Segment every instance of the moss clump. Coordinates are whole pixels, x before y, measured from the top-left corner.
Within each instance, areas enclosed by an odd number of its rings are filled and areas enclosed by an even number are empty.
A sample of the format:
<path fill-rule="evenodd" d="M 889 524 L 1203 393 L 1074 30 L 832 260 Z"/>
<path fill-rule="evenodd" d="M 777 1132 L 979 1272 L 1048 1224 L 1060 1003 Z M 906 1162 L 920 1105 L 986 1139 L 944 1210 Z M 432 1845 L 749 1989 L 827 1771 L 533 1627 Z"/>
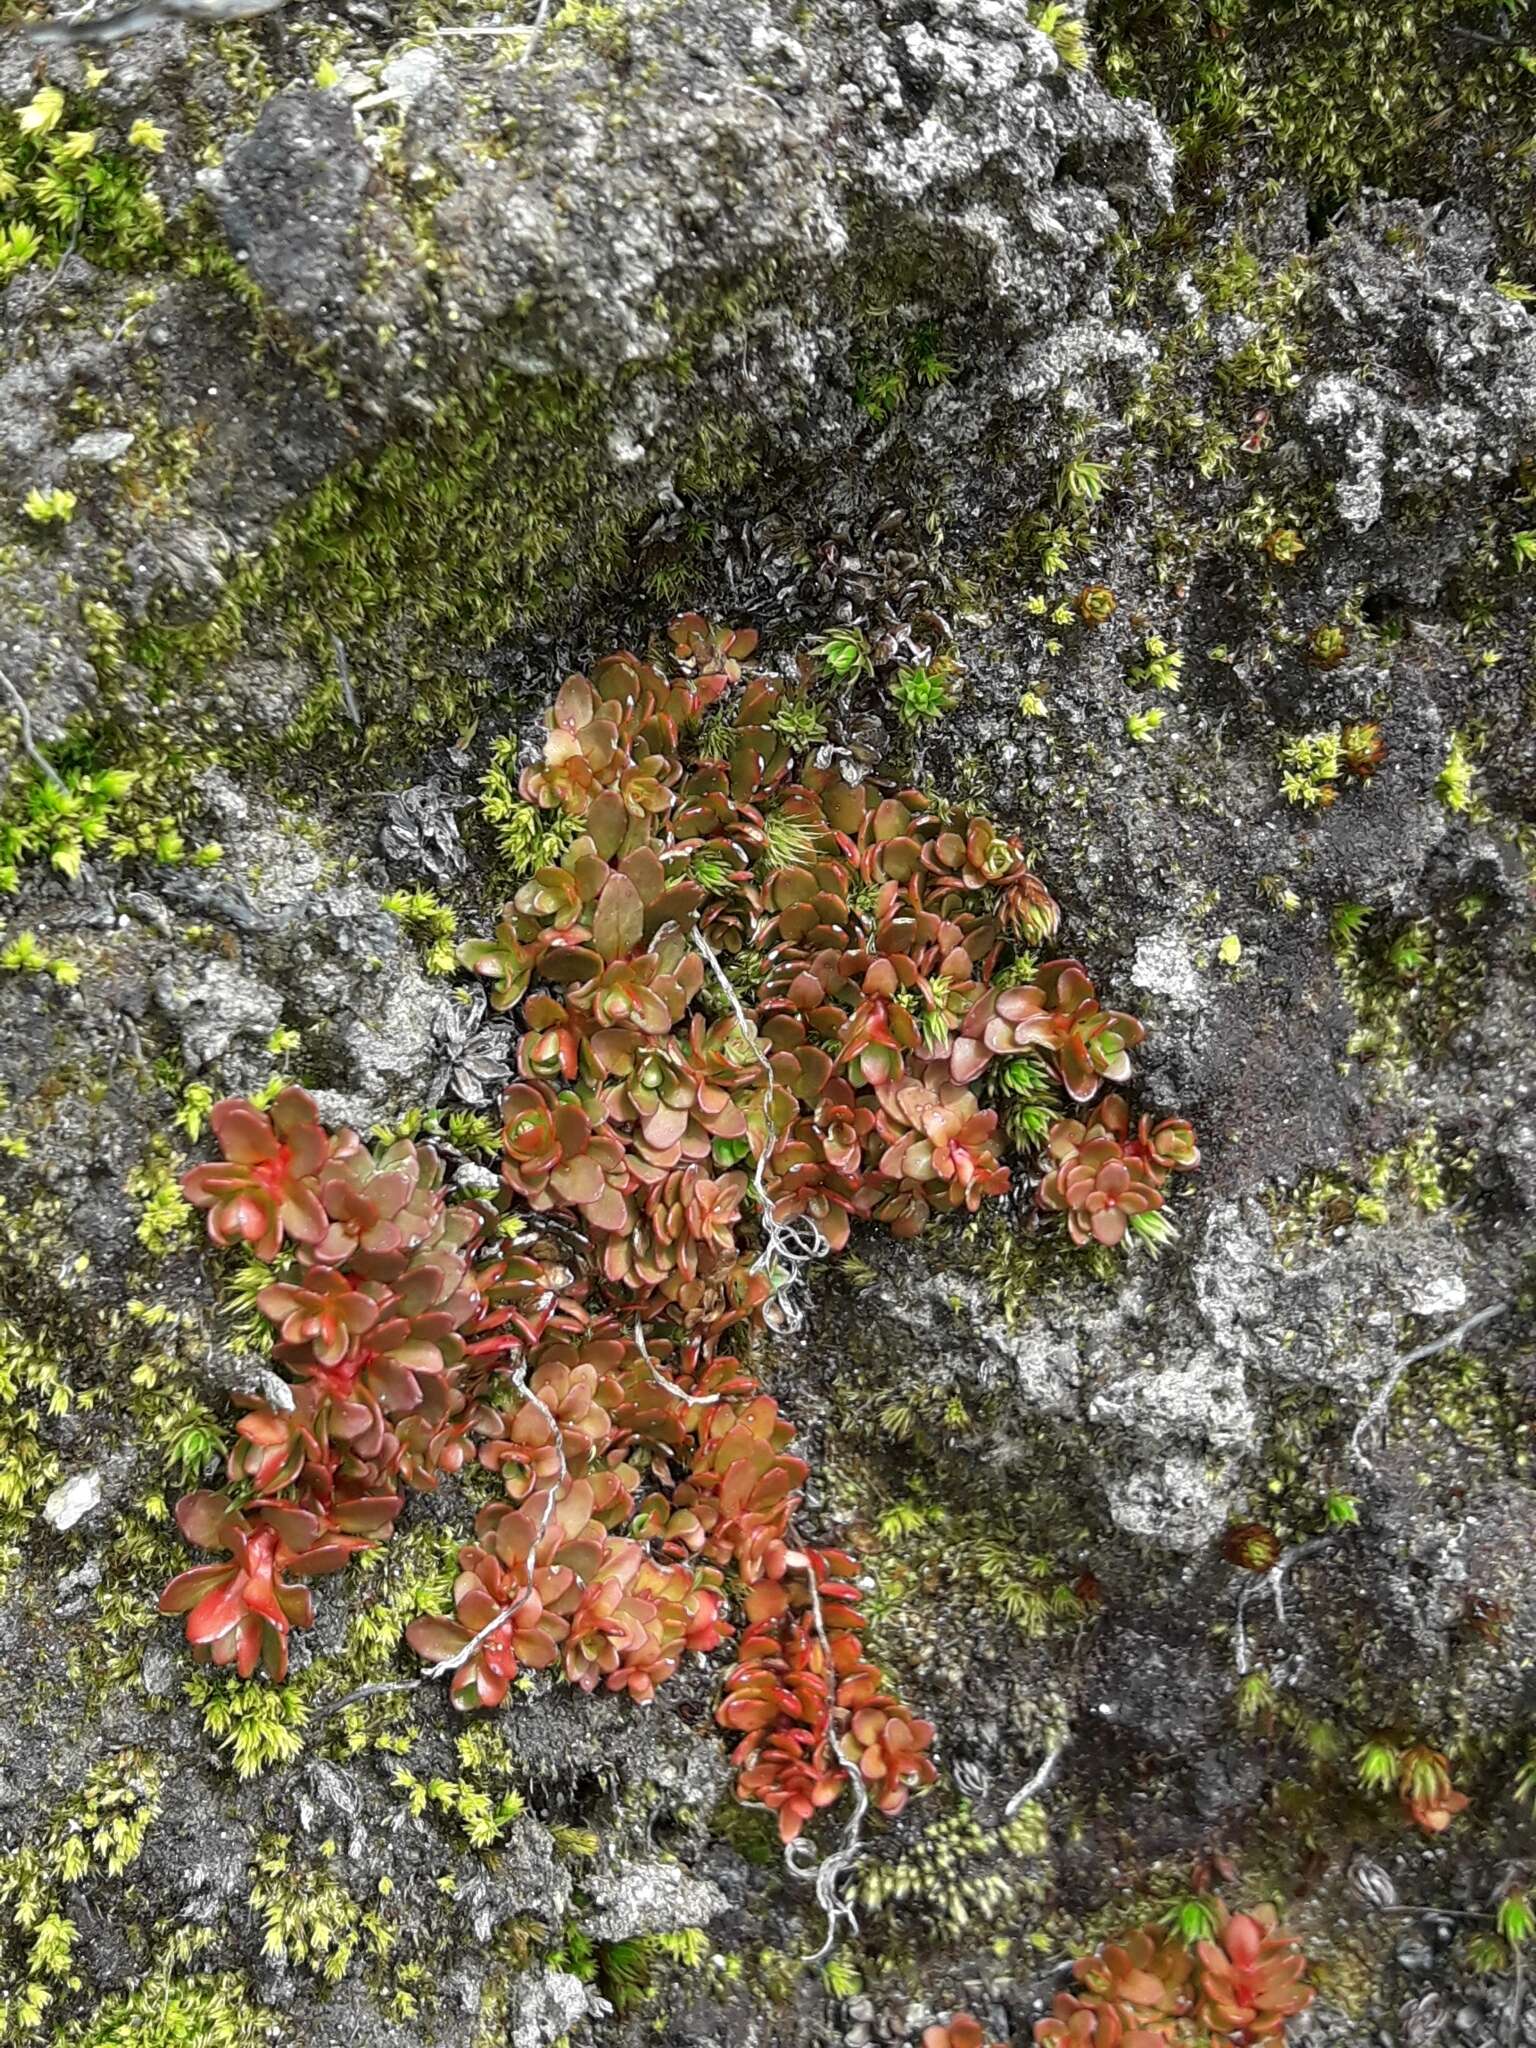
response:
<path fill-rule="evenodd" d="M 27 105 L 0 113 L 0 283 L 35 264 L 53 266 L 72 251 L 99 268 L 140 269 L 157 266 L 166 257 L 165 220 L 158 201 L 146 188 L 146 173 L 164 140 L 148 123 L 135 123 L 124 149 L 101 148 L 99 127 L 90 104 L 50 86 L 42 86 Z"/>
<path fill-rule="evenodd" d="M 263 1930 L 263 1950 L 272 1960 L 302 1965 L 329 1984 L 342 1980 L 360 1950 L 378 1964 L 387 1961 L 397 1937 L 378 1912 L 355 1899 L 327 1866 L 336 1844 L 322 1843 L 319 1860 L 301 1866 L 290 1859 L 290 1839 L 276 1835 L 263 1841 L 255 1861 L 256 1877 L 250 1893 L 250 1905 Z"/>
<path fill-rule="evenodd" d="M 1465 898 L 1449 913 L 1394 920 L 1363 904 L 1338 904 L 1331 915 L 1331 932 L 1334 960 L 1345 996 L 1358 1021 L 1347 1045 L 1350 1055 L 1375 1067 L 1387 1088 L 1409 1061 L 1441 1059 L 1458 1031 L 1476 1016 L 1481 1002 L 1484 966 L 1476 940 L 1488 907 L 1479 898 Z"/>
<path fill-rule="evenodd" d="M 275 1686 L 256 1680 L 243 1680 L 210 1670 L 193 1670 L 186 1675 L 185 1690 L 191 1702 L 201 1708 L 205 1730 L 228 1756 L 238 1776 L 246 1779 L 274 1766 L 293 1762 L 303 1750 L 302 1731 L 308 1719 L 308 1709 L 295 1684 Z"/>
<path fill-rule="evenodd" d="M 1170 124 L 1191 182 L 1237 171 L 1239 160 L 1300 178 L 1317 208 L 1331 210 L 1368 184 L 1438 196 L 1460 189 L 1468 167 L 1467 137 L 1475 136 L 1489 191 L 1514 242 L 1536 247 L 1536 164 L 1529 149 L 1530 48 L 1511 33 L 1511 12 L 1495 0 L 1391 0 L 1377 7 L 1353 0 L 1108 0 L 1094 15 L 1103 75 L 1114 89 L 1150 99 Z"/>
<path fill-rule="evenodd" d="M 106 728 L 90 733 L 82 731 L 51 751 L 51 776 L 32 766 L 13 783 L 0 810 L 0 893 L 15 892 L 24 866 L 43 861 L 75 880 L 86 858 L 118 862 L 144 858 L 162 866 L 215 866 L 223 851 L 216 841 L 197 844 L 191 826 L 190 778 L 209 758 L 172 742 L 126 749 Z"/>
<path fill-rule="evenodd" d="M 997 1829 L 985 1828 L 973 1818 L 969 1804 L 962 1800 L 955 1811 L 931 1822 L 914 1841 L 893 1855 L 869 1862 L 859 1877 L 859 1903 L 874 1912 L 903 1908 L 955 1940 L 970 1930 L 997 1927 L 1013 1932 L 1023 1908 L 1042 1901 L 1046 1888 L 1040 1874 L 1029 1867 L 1048 1853 L 1049 1837 L 1042 1809 L 1030 1802 Z"/>
<path fill-rule="evenodd" d="M 213 1939 L 210 1929 L 182 1929 L 172 1938 L 172 1951 L 134 1991 L 109 1998 L 80 2026 L 73 2023 L 55 2037 L 54 2048 L 264 2048 L 275 2032 L 275 2017 L 252 2003 L 244 1980 L 233 1973 L 184 1975 L 177 1964 Z"/>
<path fill-rule="evenodd" d="M 441 729 L 470 720 L 482 683 L 443 671 L 441 644 L 481 648 L 558 609 L 577 589 L 618 572 L 629 514 L 605 463 L 612 394 L 586 378 L 531 378 L 494 367 L 471 394 L 443 398 L 430 425 L 327 479 L 278 525 L 271 547 L 232 576 L 216 617 L 191 627 L 148 626 L 122 635 L 125 657 L 160 678 L 163 693 L 181 673 L 207 673 L 238 650 L 255 615 L 325 678 L 284 743 L 305 745 L 337 717 L 348 691 L 355 691 L 365 750 L 399 746 L 402 717 L 413 727 Z M 713 421 L 688 438 L 690 490 L 707 492 L 740 477 L 749 458 L 745 441 Z"/>
<path fill-rule="evenodd" d="M 75 1397 L 58 1363 L 45 1347 L 25 1335 L 17 1323 L 0 1319 L 0 1590 L 18 1562 L 20 1538 L 63 1471 L 57 1456 L 43 1445 L 41 1433 L 45 1417 L 66 1414 Z"/>
<path fill-rule="evenodd" d="M 69 1888 L 95 1872 L 114 1879 L 136 1862 L 159 1809 L 163 1767 L 143 1751 L 125 1750 L 97 1765 L 36 1833 L 9 1854 L 0 1881 L 0 2037 L 5 2046 L 35 2041 L 46 2019 L 83 1988 L 73 1962 L 80 1931 L 70 1915 Z"/>
<path fill-rule="evenodd" d="M 881 1510 L 874 1525 L 878 1544 L 873 1557 L 880 1589 L 872 1605 L 872 1617 L 879 1623 L 912 1597 L 942 1598 L 949 1611 L 978 1613 L 1011 1625 L 1028 1638 L 1044 1637 L 1054 1629 L 1077 1629 L 1090 1610 L 1072 1586 L 1069 1571 L 1052 1551 L 1038 1548 L 1043 1531 L 1038 1524 L 1010 1512 L 1013 1500 L 963 1510 L 950 1506 L 919 1479 Z M 1057 1529 L 1056 1536 L 1086 1542 L 1088 1532 Z"/>

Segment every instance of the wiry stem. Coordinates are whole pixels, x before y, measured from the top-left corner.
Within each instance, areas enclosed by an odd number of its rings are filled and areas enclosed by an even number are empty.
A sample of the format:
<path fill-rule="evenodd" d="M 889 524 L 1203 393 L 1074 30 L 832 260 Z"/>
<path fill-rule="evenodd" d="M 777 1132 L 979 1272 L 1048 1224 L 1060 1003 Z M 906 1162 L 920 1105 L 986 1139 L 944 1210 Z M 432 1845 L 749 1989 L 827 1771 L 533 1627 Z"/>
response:
<path fill-rule="evenodd" d="M 826 1960 L 835 1948 L 842 1925 L 855 1937 L 859 1930 L 855 1907 L 841 1895 L 842 1882 L 858 1864 L 862 1850 L 862 1831 L 869 1804 L 862 1772 L 843 1757 L 834 1742 L 834 1756 L 854 1795 L 854 1810 L 843 1831 L 839 1846 L 817 1864 L 797 1854 L 803 1845 L 799 1840 L 785 1845 L 785 1865 L 795 1877 L 808 1878 L 814 1871 L 815 1895 L 826 1917 L 827 1927 L 823 1945 L 807 1960 L 814 1966 Z M 835 1677 L 831 1649 L 822 1613 L 814 1559 L 804 1553 L 814 1631 L 822 1651 L 833 1702 L 830 1712 L 835 1717 Z"/>
<path fill-rule="evenodd" d="M 1246 1676 L 1252 1668 L 1245 1619 L 1248 1602 L 1260 1590 L 1268 1590 L 1273 1600 L 1278 1625 L 1285 1627 L 1284 1586 L 1286 1575 L 1298 1563 L 1331 1547 L 1340 1532 L 1332 1531 L 1290 1548 L 1280 1555 L 1270 1572 L 1261 1577 L 1245 1575 L 1237 1597 L 1235 1621 L 1235 1649 L 1236 1667 L 1240 1676 Z"/>
<path fill-rule="evenodd" d="M 1479 1327 L 1507 1312 L 1511 1305 L 1508 1300 L 1495 1303 L 1468 1318 L 1446 1335 L 1420 1347 L 1403 1357 L 1394 1365 L 1352 1432 L 1350 1446 L 1352 1455 L 1368 1471 L 1375 1469 L 1364 1448 L 1364 1438 L 1376 1420 L 1383 1419 L 1391 1398 L 1406 1372 L 1415 1364 L 1453 1348 Z"/>
<path fill-rule="evenodd" d="M 25 700 L 4 672 L 0 670 L 0 681 L 15 707 L 20 729 L 20 742 L 23 752 L 40 772 L 56 789 L 63 790 L 63 781 L 51 765 L 35 746 L 29 708 Z"/>
<path fill-rule="evenodd" d="M 1072 1740 L 1069 1732 L 1052 1747 L 1036 1771 L 1026 1783 L 1010 1797 L 1004 1808 L 1004 1819 L 1011 1819 L 1032 1799 L 1045 1789 L 1054 1776 L 1063 1755 Z"/>
<path fill-rule="evenodd" d="M 642 1359 L 654 1384 L 670 1395 L 689 1404 L 703 1407 L 716 1405 L 722 1398 L 720 1394 L 702 1395 L 685 1389 L 663 1375 L 649 1353 L 642 1321 L 637 1316 L 634 1327 L 635 1340 Z"/>
<path fill-rule="evenodd" d="M 781 1221 L 775 1216 L 775 1199 L 767 1186 L 766 1173 L 773 1142 L 765 1117 L 764 1141 L 754 1160 L 753 1185 L 760 1201 L 765 1245 L 750 1271 L 768 1275 L 773 1289 L 763 1308 L 765 1324 L 782 1334 L 792 1334 L 804 1325 L 804 1310 L 798 1293 L 804 1269 L 812 1261 L 826 1257 L 831 1249 L 812 1217 L 800 1216 Z M 743 1041 L 767 1076 L 770 1091 L 778 1085 L 769 1061 L 757 1041 L 756 1033 L 710 942 L 699 927 L 694 926 L 693 941 L 712 972 L 740 1028 Z"/>

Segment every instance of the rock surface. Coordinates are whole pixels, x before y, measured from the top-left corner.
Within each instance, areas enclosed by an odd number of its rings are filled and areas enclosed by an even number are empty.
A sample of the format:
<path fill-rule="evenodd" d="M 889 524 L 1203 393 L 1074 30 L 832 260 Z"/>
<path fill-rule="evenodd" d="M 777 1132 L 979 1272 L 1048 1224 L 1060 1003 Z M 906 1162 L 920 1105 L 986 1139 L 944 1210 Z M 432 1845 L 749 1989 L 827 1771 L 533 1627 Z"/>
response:
<path fill-rule="evenodd" d="M 1531 1334 L 1536 1163 L 1533 654 L 1536 649 L 1536 278 L 1514 198 L 1402 170 L 1386 190 L 1324 186 L 1271 123 L 1219 122 L 1212 68 L 1238 51 L 1270 92 L 1277 27 L 1235 22 L 1170 78 L 1184 11 L 1101 5 L 1087 41 L 1024 0 L 572 5 L 526 37 L 465 6 L 159 26 L 106 50 L 50 50 L 0 25 L 0 108 L 62 107 L 0 116 L 0 227 L 37 216 L 42 257 L 0 256 L 0 732 L 10 748 L 0 836 L 0 2033 L 3 2045 L 679 2042 L 910 2043 L 956 2006 L 1023 2043 L 1074 1953 L 1179 1901 L 1195 1859 L 1230 1858 L 1229 1896 L 1285 1901 L 1321 1990 L 1291 2038 L 1334 2043 L 1505 2039 L 1521 2006 L 1495 1904 L 1536 1851 L 1518 1777 L 1535 1750 Z M 802 1427 L 818 1530 L 865 1561 L 881 1658 L 938 1732 L 940 1787 L 870 1834 L 852 1883 L 861 1923 L 819 1972 L 822 1917 L 761 1817 L 734 1806 L 711 1666 L 696 1661 L 649 1710 L 540 1683 L 483 1727 L 408 1677 L 400 1631 L 450 1569 L 473 1504 L 450 1486 L 418 1497 L 388 1553 L 329 1587 L 281 1689 L 194 1670 L 155 1597 L 183 1559 L 169 1504 L 216 1470 L 243 1390 L 280 1388 L 244 1339 L 248 1309 L 175 1194 L 217 1097 L 297 1077 L 334 1123 L 431 1131 L 468 1189 L 515 1046 L 444 968 L 452 934 L 484 929 L 507 890 L 504 793 L 563 674 L 688 608 L 758 628 L 772 664 L 809 677 L 831 759 L 990 807 L 1026 835 L 1098 986 L 1146 1021 L 1138 1098 L 1196 1122 L 1204 1153 L 1163 1256 L 1074 1253 L 1036 1209 L 1028 1170 L 999 1212 L 903 1245 L 864 1235 L 814 1279 L 806 1329 L 771 1345 L 771 1384 Z M 1374 1737 L 1446 1751 L 1470 1809 L 1431 1839 L 1357 1772 Z M 1503 161 L 1503 98 L 1427 127 L 1423 163 Z M 85 135 L 112 188 L 60 234 L 36 181 L 77 175 L 48 138 Z M 956 704 L 914 725 L 891 686 L 942 651 Z M 812 650 L 833 627 L 866 633 L 874 671 L 839 683 Z M 1281 1561 L 1261 1578 L 1223 1554 L 1237 1524 L 1271 1532 Z M 1366 28 L 1329 6 L 1325 39 L 1345 74 Z M 1429 10 L 1436 54 L 1472 31 Z"/>

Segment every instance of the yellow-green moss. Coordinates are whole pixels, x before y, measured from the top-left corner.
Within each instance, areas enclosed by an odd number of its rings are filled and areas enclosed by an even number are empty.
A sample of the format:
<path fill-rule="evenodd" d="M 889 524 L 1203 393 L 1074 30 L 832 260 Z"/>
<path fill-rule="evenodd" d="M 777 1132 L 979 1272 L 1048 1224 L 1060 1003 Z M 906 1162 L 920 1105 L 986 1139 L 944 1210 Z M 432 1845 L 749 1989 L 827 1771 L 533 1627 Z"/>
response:
<path fill-rule="evenodd" d="M 1268 169 L 1298 176 L 1319 205 L 1338 205 L 1366 185 L 1418 191 L 1459 185 L 1457 144 L 1471 131 L 1480 136 L 1484 158 L 1499 163 L 1501 210 L 1516 239 L 1536 247 L 1536 161 L 1530 148 L 1530 39 L 1522 43 L 1501 0 L 1274 0 L 1107 0 L 1093 15 L 1101 73 L 1115 89 L 1152 100 L 1170 123 L 1183 160 L 1203 182 L 1251 155 Z"/>
<path fill-rule="evenodd" d="M 211 1929 L 177 1929 L 153 1970 L 134 1990 L 107 1998 L 82 2024 L 73 2021 L 54 2036 L 53 2048 L 263 2048 L 276 2034 L 276 2017 L 253 2003 L 244 1980 L 233 1973 L 206 1974 L 182 1972 L 181 1961 L 212 1941 Z"/>

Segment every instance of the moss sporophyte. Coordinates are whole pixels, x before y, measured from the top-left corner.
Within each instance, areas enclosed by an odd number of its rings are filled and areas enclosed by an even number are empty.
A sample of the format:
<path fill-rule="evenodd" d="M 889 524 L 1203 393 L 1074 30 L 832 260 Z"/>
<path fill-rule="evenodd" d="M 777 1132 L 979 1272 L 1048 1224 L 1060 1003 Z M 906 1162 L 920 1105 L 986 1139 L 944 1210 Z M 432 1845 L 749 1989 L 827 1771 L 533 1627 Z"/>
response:
<path fill-rule="evenodd" d="M 501 1184 L 494 1196 L 454 1199 L 430 1145 L 326 1127 L 299 1087 L 207 1111 L 223 1158 L 188 1171 L 181 1185 L 215 1242 L 262 1263 L 252 1302 L 292 1396 L 283 1409 L 252 1400 L 236 1424 L 224 1491 L 189 1493 L 176 1512 L 188 1540 L 218 1555 L 165 1589 L 199 1660 L 283 1679 L 291 1631 L 311 1621 L 310 1584 L 390 1536 L 405 1496 L 477 1461 L 500 1487 L 459 1554 L 447 1612 L 419 1615 L 406 1637 L 464 1710 L 499 1706 L 530 1671 L 648 1701 L 689 1652 L 736 1642 L 717 1717 L 734 1735 L 739 1796 L 770 1808 L 786 1841 L 853 1788 L 888 1815 L 933 1781 L 932 1728 L 897 1697 L 861 1649 L 867 1623 L 853 1558 L 809 1542 L 799 1528 L 807 1470 L 784 1417 L 732 1340 L 789 1312 L 785 1283 L 805 1256 L 844 1248 L 857 1221 L 910 1238 L 937 1217 L 976 1211 L 1026 1175 L 1043 1222 L 1094 1248 L 1164 1242 L 1171 1178 L 1199 1164 L 1189 1125 L 1132 1113 L 1122 1094 L 1143 1027 L 1102 1005 L 1081 963 L 1030 957 L 1057 932 L 1060 911 L 1013 838 L 983 817 L 795 761 L 806 726 L 784 684 L 749 667 L 757 635 L 676 619 L 663 657 L 616 653 L 559 689 L 542 753 L 513 792 L 505 755 L 495 772 L 524 877 L 490 933 L 455 948 L 497 1011 L 518 1014 L 517 1076 L 501 1098 Z M 1027 1156 L 1006 1159 L 999 1110 Z M 823 659 L 857 663 L 851 640 Z"/>

